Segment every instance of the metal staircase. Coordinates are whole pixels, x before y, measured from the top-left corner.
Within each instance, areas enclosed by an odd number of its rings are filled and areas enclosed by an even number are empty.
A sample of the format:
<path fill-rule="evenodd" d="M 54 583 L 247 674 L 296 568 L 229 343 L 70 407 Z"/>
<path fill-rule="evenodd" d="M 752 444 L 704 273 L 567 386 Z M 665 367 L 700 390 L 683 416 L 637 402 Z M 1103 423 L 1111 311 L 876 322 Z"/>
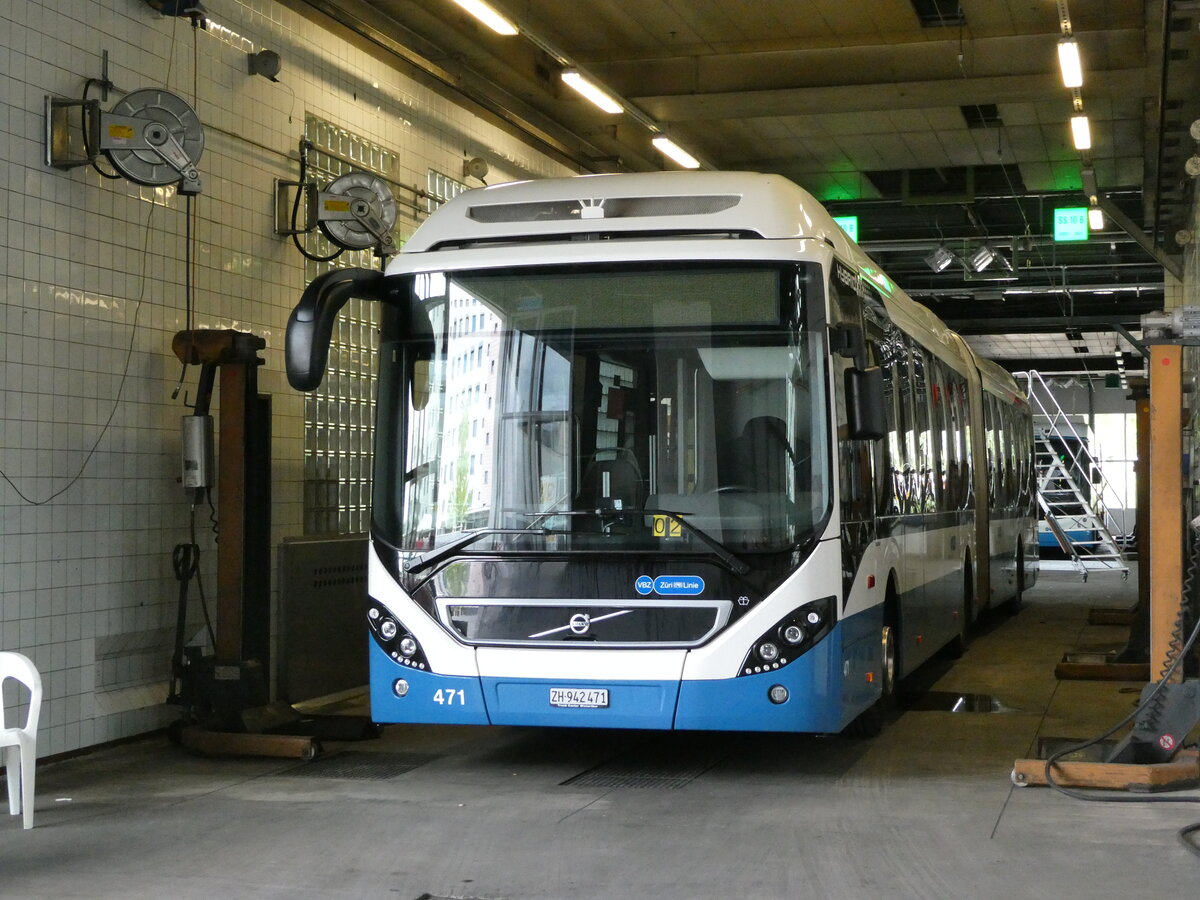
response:
<path fill-rule="evenodd" d="M 1023 384 L 1033 412 L 1035 458 L 1039 505 L 1050 532 L 1085 582 L 1093 571 L 1118 573 L 1128 578 L 1128 566 L 1115 533 L 1122 530 L 1104 502 L 1105 493 L 1111 489 L 1085 437 L 1062 409 L 1040 373 L 1032 371 L 1015 375 Z"/>

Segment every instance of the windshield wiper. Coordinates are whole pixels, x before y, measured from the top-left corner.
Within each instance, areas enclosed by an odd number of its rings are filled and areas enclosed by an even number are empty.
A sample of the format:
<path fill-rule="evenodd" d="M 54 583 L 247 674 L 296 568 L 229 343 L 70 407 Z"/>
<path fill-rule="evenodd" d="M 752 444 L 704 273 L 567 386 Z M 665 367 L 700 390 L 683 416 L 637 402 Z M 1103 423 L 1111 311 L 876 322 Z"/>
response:
<path fill-rule="evenodd" d="M 713 537 L 685 520 L 680 513 L 663 509 L 646 508 L 644 509 L 610 509 L 545 511 L 525 514 L 536 517 L 534 525 L 546 518 L 557 516 L 590 516 L 603 517 L 659 515 L 665 516 L 679 524 L 703 543 L 729 568 L 737 574 L 744 575 L 751 571 L 751 567 Z"/>
<path fill-rule="evenodd" d="M 709 534 L 686 521 L 682 514 L 674 511 L 659 509 L 642 509 L 642 513 L 652 515 L 663 515 L 678 523 L 690 533 L 694 535 L 703 543 L 736 574 L 745 575 L 751 571 L 751 567 Z"/>
<path fill-rule="evenodd" d="M 534 532 L 529 529 L 482 528 L 465 534 L 454 540 L 442 546 L 429 550 L 404 565 L 405 571 L 409 573 L 417 573 L 453 555 L 459 550 L 481 538 L 486 536 L 510 534 L 515 535 L 527 535 Z"/>
<path fill-rule="evenodd" d="M 404 565 L 405 572 L 415 574 L 453 555 L 463 548 L 484 537 L 498 535 L 528 535 L 543 532 L 534 530 L 537 523 L 547 518 L 558 516 L 628 516 L 663 515 L 676 522 L 704 544 L 730 569 L 737 574 L 746 575 L 751 571 L 751 567 L 710 535 L 686 521 L 680 513 L 661 509 L 597 509 L 593 510 L 566 510 L 546 511 L 524 514 L 536 518 L 534 523 L 523 529 L 495 528 L 484 528 L 469 532 L 442 546 L 429 550 Z"/>

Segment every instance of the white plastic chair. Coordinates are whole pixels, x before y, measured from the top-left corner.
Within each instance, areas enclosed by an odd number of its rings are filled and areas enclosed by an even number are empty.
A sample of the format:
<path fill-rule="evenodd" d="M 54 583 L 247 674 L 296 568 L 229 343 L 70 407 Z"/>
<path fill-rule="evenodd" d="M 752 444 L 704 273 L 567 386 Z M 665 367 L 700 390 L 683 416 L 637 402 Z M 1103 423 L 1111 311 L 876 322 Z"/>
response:
<path fill-rule="evenodd" d="M 0 651 L 0 748 L 7 773 L 7 788 L 10 814 L 15 815 L 23 811 L 23 827 L 30 830 L 33 826 L 35 786 L 36 735 L 42 695 L 41 676 L 31 660 L 23 654 L 13 651 Z M 31 693 L 25 727 L 10 727 L 6 725 L 2 694 L 5 679 L 14 679 L 25 685 Z"/>

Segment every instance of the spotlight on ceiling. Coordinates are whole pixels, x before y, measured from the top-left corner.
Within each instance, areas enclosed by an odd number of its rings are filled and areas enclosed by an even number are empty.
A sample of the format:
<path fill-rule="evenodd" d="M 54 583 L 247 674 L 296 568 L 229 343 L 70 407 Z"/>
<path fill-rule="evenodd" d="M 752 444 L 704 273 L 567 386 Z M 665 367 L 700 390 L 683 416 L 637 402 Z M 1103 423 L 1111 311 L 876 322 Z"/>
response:
<path fill-rule="evenodd" d="M 997 253 L 991 245 L 985 242 L 972 253 L 967 259 L 967 264 L 971 271 L 977 274 L 983 271 L 989 267 L 997 257 Z"/>
<path fill-rule="evenodd" d="M 953 263 L 955 257 L 953 253 L 944 246 L 940 246 L 924 258 L 925 263 L 936 273 L 940 273 Z"/>

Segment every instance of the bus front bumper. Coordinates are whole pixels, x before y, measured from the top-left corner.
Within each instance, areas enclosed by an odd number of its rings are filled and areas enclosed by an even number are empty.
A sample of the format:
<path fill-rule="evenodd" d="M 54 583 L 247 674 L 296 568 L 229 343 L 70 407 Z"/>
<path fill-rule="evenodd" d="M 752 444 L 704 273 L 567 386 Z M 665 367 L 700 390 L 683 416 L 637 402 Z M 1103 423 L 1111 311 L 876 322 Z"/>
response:
<path fill-rule="evenodd" d="M 372 717 L 379 723 L 428 723 L 603 728 L 807 732 L 838 732 L 871 698 L 846 696 L 844 678 L 855 654 L 842 654 L 841 622 L 826 639 L 793 662 L 776 670 L 728 679 L 705 680 L 653 679 L 627 680 L 449 676 L 400 666 L 372 642 L 370 652 Z"/>

